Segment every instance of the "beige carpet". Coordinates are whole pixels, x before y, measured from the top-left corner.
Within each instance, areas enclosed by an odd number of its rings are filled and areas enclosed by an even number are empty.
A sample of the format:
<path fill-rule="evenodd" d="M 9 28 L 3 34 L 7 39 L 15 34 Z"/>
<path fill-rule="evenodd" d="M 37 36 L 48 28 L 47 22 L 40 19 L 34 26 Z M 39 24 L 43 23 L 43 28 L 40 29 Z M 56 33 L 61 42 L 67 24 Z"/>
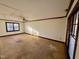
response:
<path fill-rule="evenodd" d="M 19 35 L 10 36 L 4 37 L 0 37 L 0 59 L 67 59 L 66 53 L 65 49 L 66 51 L 64 44 L 57 42 L 45 39 L 34 36 L 33 36 L 26 34 L 21 34 Z"/>

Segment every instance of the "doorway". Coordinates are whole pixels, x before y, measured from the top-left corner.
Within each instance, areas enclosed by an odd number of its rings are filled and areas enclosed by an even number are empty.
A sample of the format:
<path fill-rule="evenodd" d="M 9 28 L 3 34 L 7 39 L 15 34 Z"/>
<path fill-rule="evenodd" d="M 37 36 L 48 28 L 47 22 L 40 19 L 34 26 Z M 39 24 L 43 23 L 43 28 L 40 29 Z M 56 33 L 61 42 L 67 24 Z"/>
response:
<path fill-rule="evenodd" d="M 66 42 L 68 54 L 70 59 L 74 59 L 75 57 L 76 48 L 78 35 L 78 28 L 79 24 L 78 26 L 79 22 L 79 9 L 78 11 L 71 15 L 68 20 L 68 24 L 67 27 L 68 25 L 67 30 L 67 38 L 66 36 L 67 41 Z"/>

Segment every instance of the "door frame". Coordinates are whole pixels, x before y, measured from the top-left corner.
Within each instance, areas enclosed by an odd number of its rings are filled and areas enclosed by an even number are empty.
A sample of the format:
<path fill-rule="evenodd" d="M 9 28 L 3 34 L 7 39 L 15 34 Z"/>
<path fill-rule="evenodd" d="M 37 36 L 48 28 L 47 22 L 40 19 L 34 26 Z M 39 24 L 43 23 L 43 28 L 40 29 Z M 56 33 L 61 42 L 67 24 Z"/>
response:
<path fill-rule="evenodd" d="M 72 17 L 70 16 L 74 15 L 78 10 L 79 12 L 79 1 L 78 1 L 73 10 L 69 16 L 67 20 L 67 24 L 66 37 L 66 43 L 65 41 L 66 44 L 68 57 L 70 59 L 68 51 L 69 49 L 69 42 L 70 42 L 69 38 L 70 34 L 69 31 L 70 31 L 69 27 L 73 25 L 68 24 L 73 21 L 69 19 Z M 75 43 L 74 52 L 73 59 L 75 59 L 76 51 L 78 38 L 79 26 L 79 20 L 78 22 L 77 32 L 76 35 L 77 33 Z M 77 18 L 79 19 L 79 17 Z"/>

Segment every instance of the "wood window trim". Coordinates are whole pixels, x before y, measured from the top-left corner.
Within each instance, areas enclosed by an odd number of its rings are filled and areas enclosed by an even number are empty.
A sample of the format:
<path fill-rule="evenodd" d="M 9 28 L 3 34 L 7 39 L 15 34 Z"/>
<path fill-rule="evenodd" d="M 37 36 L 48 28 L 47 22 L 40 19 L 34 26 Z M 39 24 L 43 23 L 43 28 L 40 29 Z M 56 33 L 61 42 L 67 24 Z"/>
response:
<path fill-rule="evenodd" d="M 6 32 L 13 32 L 20 31 L 20 24 L 19 23 L 11 22 L 5 22 L 6 28 Z M 13 30 L 12 31 L 8 31 L 7 27 L 7 23 L 9 23 L 13 24 Z M 18 24 L 18 30 L 14 30 L 14 24 Z"/>

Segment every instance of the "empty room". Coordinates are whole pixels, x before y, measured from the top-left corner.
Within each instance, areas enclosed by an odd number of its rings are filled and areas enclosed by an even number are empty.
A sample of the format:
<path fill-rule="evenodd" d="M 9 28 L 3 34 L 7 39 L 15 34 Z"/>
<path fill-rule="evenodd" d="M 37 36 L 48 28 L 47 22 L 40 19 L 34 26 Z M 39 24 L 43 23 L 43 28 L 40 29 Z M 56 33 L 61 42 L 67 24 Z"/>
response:
<path fill-rule="evenodd" d="M 0 0 L 0 59 L 79 59 L 79 0 Z"/>

